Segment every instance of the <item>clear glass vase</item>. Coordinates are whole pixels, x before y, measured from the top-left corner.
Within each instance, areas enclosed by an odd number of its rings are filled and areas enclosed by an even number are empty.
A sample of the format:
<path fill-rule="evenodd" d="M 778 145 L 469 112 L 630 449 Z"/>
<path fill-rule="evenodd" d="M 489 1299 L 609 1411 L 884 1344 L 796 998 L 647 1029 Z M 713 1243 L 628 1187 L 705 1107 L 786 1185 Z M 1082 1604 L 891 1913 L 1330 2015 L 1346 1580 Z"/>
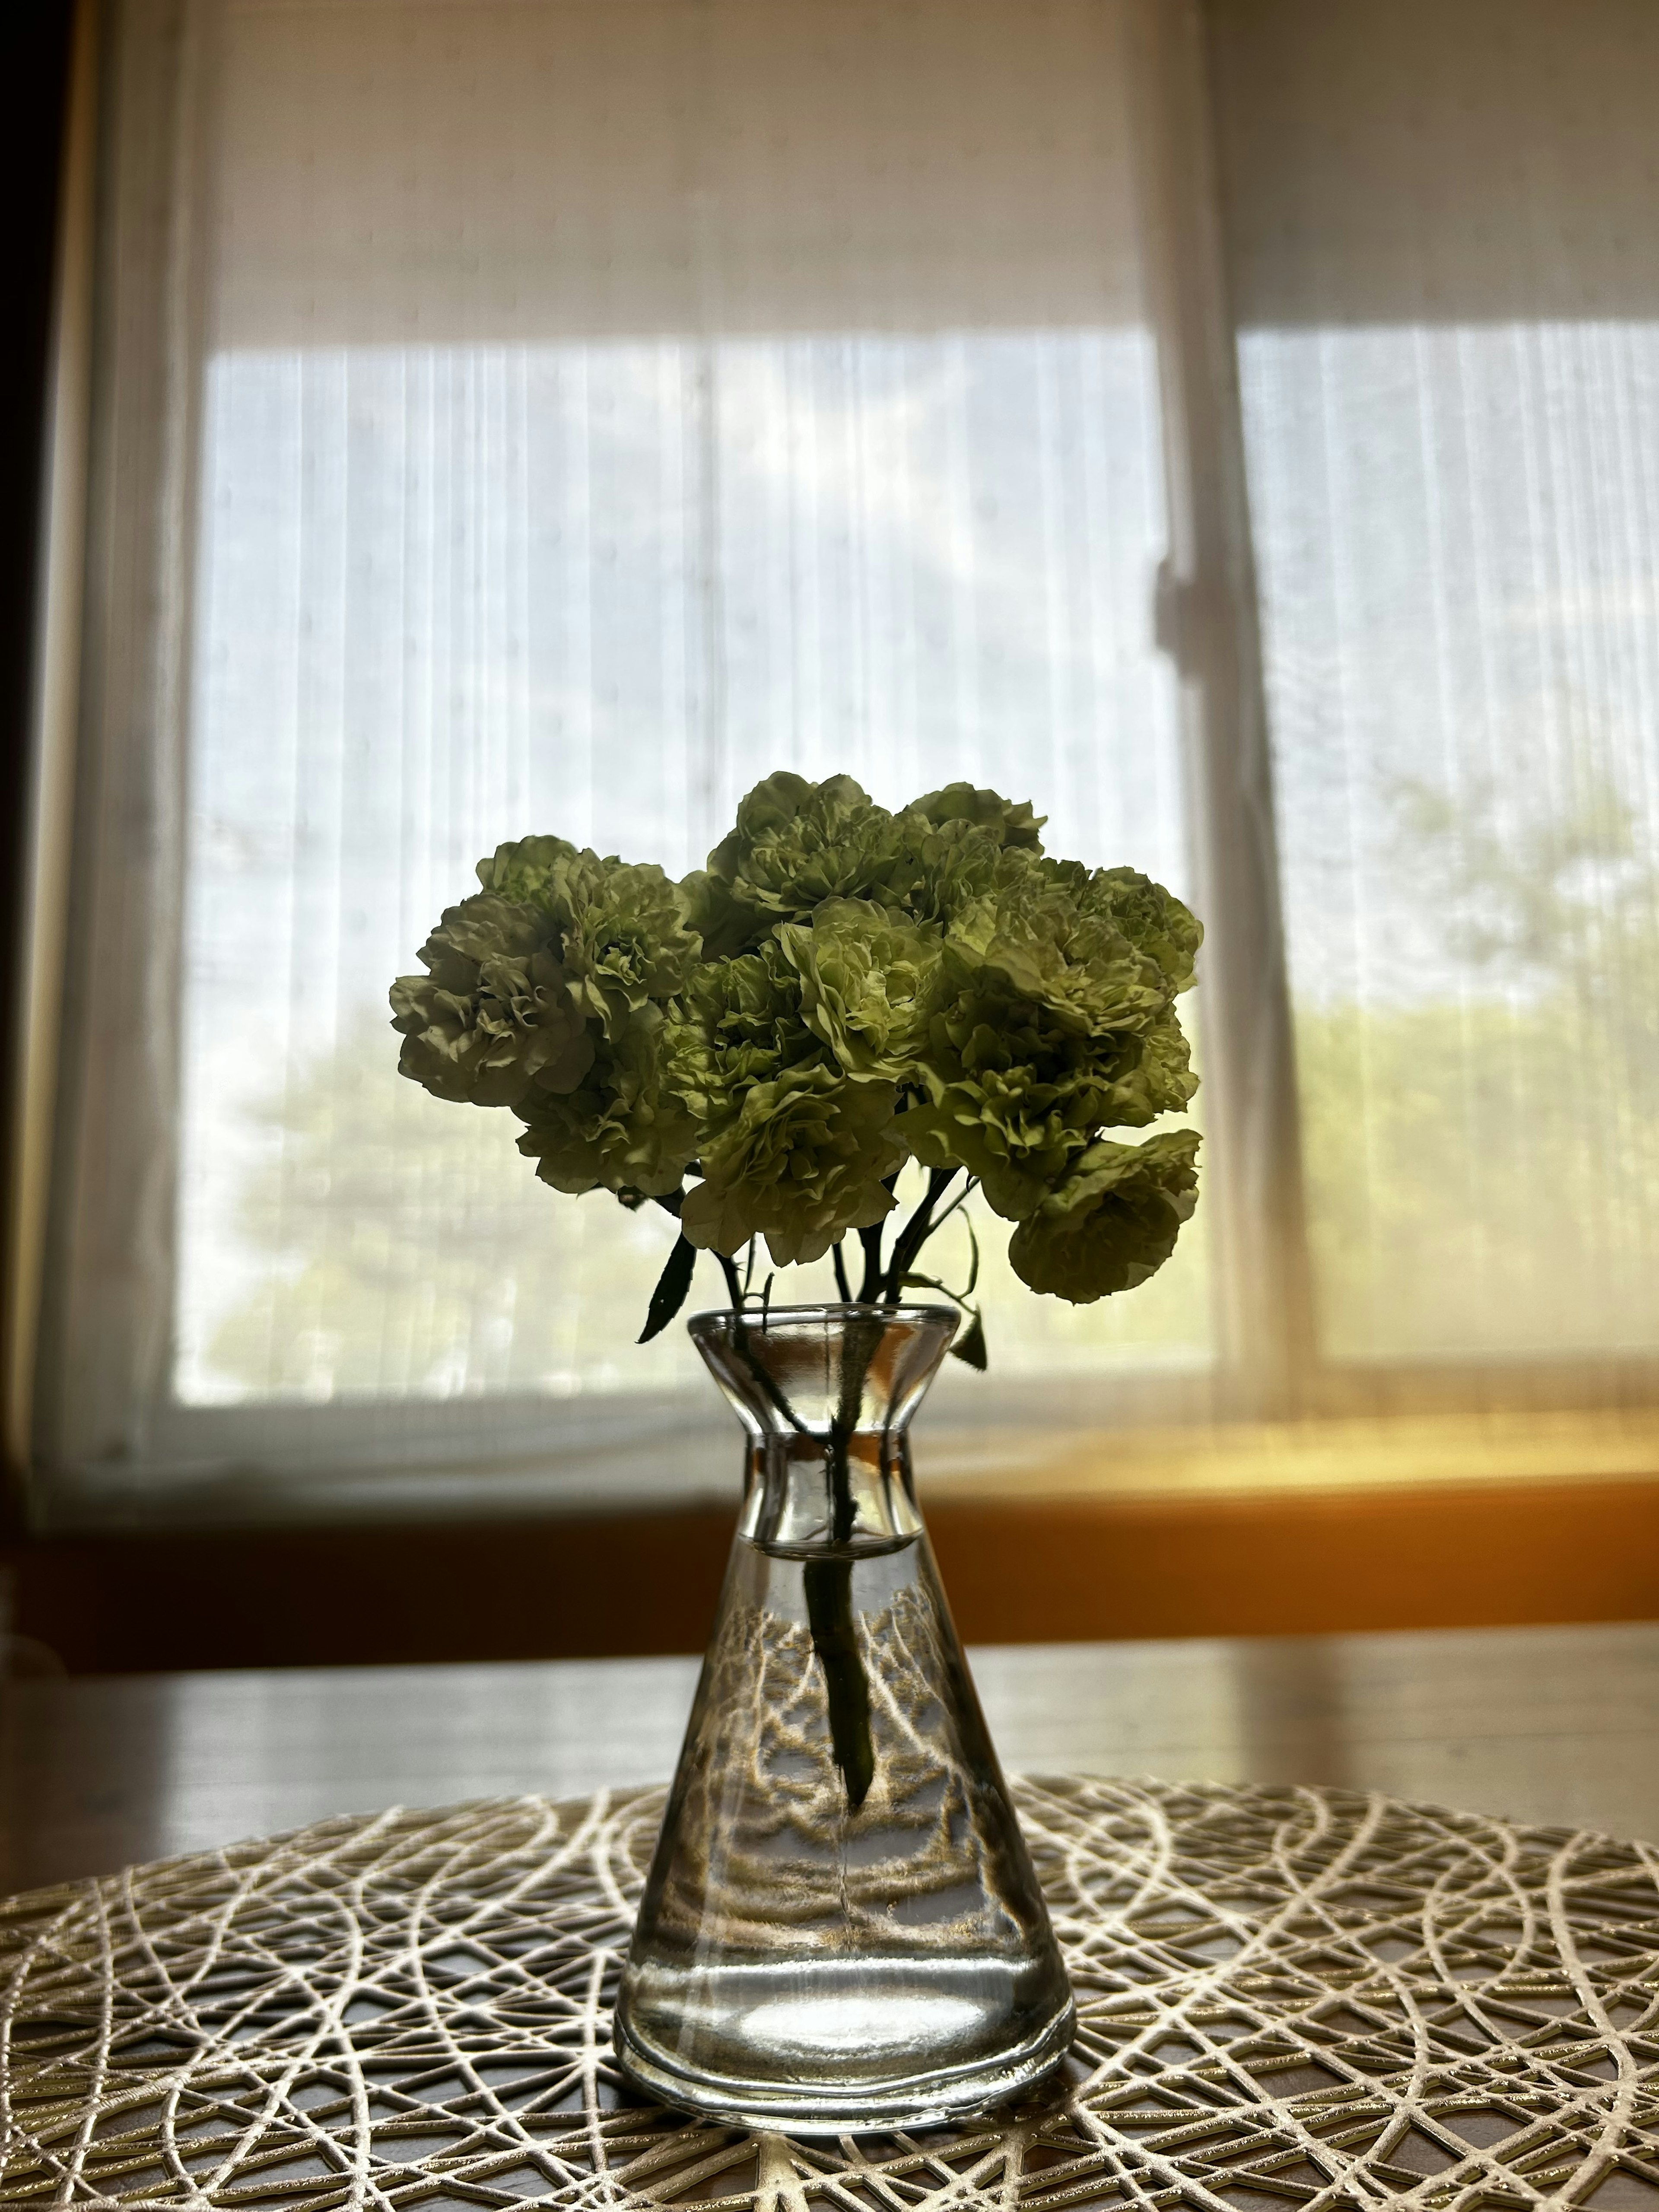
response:
<path fill-rule="evenodd" d="M 1057 2065 L 1073 2033 L 1072 1993 L 951 1620 L 913 1492 L 907 1428 L 948 1346 L 956 1322 L 948 1309 L 835 1306 L 698 1316 L 690 1332 L 750 1436 L 745 1496 L 719 1611 L 617 1999 L 615 2041 L 619 2061 L 641 2087 L 680 2108 L 789 2133 L 837 2133 L 926 2124 L 1006 2099 Z"/>

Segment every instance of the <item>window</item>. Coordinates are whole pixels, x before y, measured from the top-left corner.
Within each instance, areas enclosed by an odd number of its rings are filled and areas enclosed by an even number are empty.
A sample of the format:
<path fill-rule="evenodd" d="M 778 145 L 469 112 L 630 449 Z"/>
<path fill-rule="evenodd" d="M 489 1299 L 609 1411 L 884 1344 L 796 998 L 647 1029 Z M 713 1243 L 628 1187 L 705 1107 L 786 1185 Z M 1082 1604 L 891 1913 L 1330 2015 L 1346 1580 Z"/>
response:
<path fill-rule="evenodd" d="M 1419 1398 L 1481 1402 L 1651 1394 L 1659 1338 L 1659 1119 L 1653 1007 L 1659 992 L 1659 254 L 1651 223 L 1659 18 L 1639 4 L 1370 4 L 1330 10 L 1286 5 L 1219 12 L 1234 291 L 1276 788 L 1322 1389 L 1365 1403 L 1398 1395 L 1407 1374 Z"/>
<path fill-rule="evenodd" d="M 540 828 L 687 869 L 769 769 L 849 769 L 887 802 L 964 773 L 1037 801 L 1055 850 L 1142 866 L 1194 900 L 1212 932 L 1198 1012 L 1208 1194 L 1172 1265 L 1146 1289 L 1090 1310 L 990 1291 L 993 1373 L 941 1388 L 932 1454 L 996 1456 L 1020 1429 L 1605 1396 L 1609 1362 L 1641 1396 L 1659 1314 L 1648 1273 L 1655 888 L 1659 257 L 1642 214 L 1659 23 L 1622 0 L 1321 8 L 1300 1 L 910 0 L 118 0 L 104 60 L 86 618 L 57 1119 L 34 1407 L 42 1514 L 56 1522 L 662 1495 L 729 1479 L 724 1419 L 677 1335 L 632 1347 L 668 1224 L 537 1186 L 502 1115 L 454 1113 L 396 1079 L 384 992 L 495 842 Z"/>

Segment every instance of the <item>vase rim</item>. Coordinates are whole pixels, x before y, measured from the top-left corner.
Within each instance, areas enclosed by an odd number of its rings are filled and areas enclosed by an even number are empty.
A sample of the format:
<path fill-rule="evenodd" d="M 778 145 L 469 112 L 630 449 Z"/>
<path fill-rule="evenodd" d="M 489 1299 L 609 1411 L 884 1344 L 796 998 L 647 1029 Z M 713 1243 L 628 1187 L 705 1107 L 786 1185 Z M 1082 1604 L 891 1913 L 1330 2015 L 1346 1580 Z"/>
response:
<path fill-rule="evenodd" d="M 853 1302 L 827 1302 L 790 1305 L 776 1304 L 741 1316 L 748 1327 L 763 1330 L 778 1322 L 824 1322 L 878 1316 L 884 1321 L 949 1321 L 954 1325 L 958 1317 L 953 1307 L 937 1304 L 905 1303 L 891 1305 Z M 728 1307 L 702 1311 L 689 1316 L 685 1327 L 693 1333 L 702 1326 L 726 1322 L 739 1317 L 739 1309 Z"/>

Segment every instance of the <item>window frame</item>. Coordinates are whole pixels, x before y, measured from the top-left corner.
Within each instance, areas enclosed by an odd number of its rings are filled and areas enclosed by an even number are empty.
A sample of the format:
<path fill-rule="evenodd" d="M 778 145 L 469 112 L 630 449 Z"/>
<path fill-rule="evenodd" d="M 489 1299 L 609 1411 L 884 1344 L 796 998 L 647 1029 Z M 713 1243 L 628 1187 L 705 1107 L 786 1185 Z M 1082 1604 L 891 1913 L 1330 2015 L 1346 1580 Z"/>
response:
<path fill-rule="evenodd" d="M 150 988 L 135 989 L 129 1016 L 152 1089 L 148 1152 L 94 1091 L 73 981 L 90 930 L 144 977 L 153 969 L 100 866 L 98 847 L 112 774 L 133 776 L 124 799 L 154 824 L 141 913 L 178 941 L 179 790 L 203 351 L 190 189 L 210 149 L 212 60 L 205 0 L 131 0 L 173 27 L 177 69 L 152 140 L 100 152 L 100 123 L 132 57 L 100 33 L 94 0 L 78 0 L 56 298 L 43 609 L 37 653 L 20 1071 L 14 1095 L 8 1318 L 9 1447 L 37 1528 L 417 1516 L 724 1496 L 731 1445 L 720 1407 L 687 1426 L 684 1396 L 641 1401 L 631 1436 L 618 1442 L 606 1399 L 489 1401 L 509 1449 L 471 1464 L 468 1400 L 237 1409 L 170 1407 L 132 1424 L 131 1407 L 159 1407 L 170 1321 L 146 1310 L 129 1255 L 166 1249 L 175 1163 L 155 1134 L 176 1119 L 176 1012 Z M 1092 1435 L 1103 1461 L 1115 1426 L 1285 1421 L 1367 1406 L 1389 1411 L 1659 1401 L 1659 1360 L 1361 1364 L 1326 1360 L 1316 1349 L 1298 1128 L 1297 1076 L 1239 387 L 1237 326 L 1229 304 L 1217 130 L 1203 0 L 1128 0 L 1137 71 L 1137 185 L 1162 406 L 1169 551 L 1156 579 L 1156 638 L 1175 665 L 1205 950 L 1206 1115 L 1216 1358 L 1203 1374 L 1128 1374 L 1079 1389 L 1013 1386 L 989 1428 Z M 99 330 L 119 315 L 149 316 L 156 426 L 149 441 L 121 441 L 99 368 Z M 65 1384 L 64 1271 L 50 1261 L 54 1240 L 108 1275 L 100 1375 Z M 125 240 L 117 226 L 158 197 L 179 215 L 149 304 L 123 296 Z M 69 1170 L 82 1114 L 101 1114 L 124 1208 L 88 1218 Z M 122 532 L 134 511 L 165 550 L 154 592 L 124 576 Z M 155 734 L 149 757 L 127 744 L 128 684 L 145 687 Z M 88 1457 L 53 1443 L 74 1422 L 121 1441 Z M 275 1474 L 250 1475 L 246 1441 L 252 1422 Z M 930 1457 L 951 1463 L 949 1417 L 931 1430 Z M 119 649 L 97 658 L 82 649 L 90 636 L 119 635 Z M 660 1473 L 671 1438 L 681 1453 L 679 1480 Z"/>

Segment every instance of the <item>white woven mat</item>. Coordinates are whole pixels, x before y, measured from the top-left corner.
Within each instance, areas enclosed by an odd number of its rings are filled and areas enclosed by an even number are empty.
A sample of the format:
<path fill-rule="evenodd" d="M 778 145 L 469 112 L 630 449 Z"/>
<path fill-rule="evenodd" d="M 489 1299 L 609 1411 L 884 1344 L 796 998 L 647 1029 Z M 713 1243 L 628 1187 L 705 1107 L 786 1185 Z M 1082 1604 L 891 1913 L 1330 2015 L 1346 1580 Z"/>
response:
<path fill-rule="evenodd" d="M 0 1909 L 0 2203 L 270 2208 L 679 2205 L 788 2208 L 1174 2207 L 1575 2205 L 1659 2209 L 1659 1850 L 1328 1790 L 1050 1779 L 1017 1790 L 1077 1990 L 1081 2030 L 1065 2081 L 1018 2109 L 948 2130 L 808 2143 L 696 2124 L 636 2102 L 609 2063 L 608 2000 L 661 1808 L 658 1792 L 556 1805 L 530 1798 L 323 1823 L 285 1837 L 25 1896 Z"/>

